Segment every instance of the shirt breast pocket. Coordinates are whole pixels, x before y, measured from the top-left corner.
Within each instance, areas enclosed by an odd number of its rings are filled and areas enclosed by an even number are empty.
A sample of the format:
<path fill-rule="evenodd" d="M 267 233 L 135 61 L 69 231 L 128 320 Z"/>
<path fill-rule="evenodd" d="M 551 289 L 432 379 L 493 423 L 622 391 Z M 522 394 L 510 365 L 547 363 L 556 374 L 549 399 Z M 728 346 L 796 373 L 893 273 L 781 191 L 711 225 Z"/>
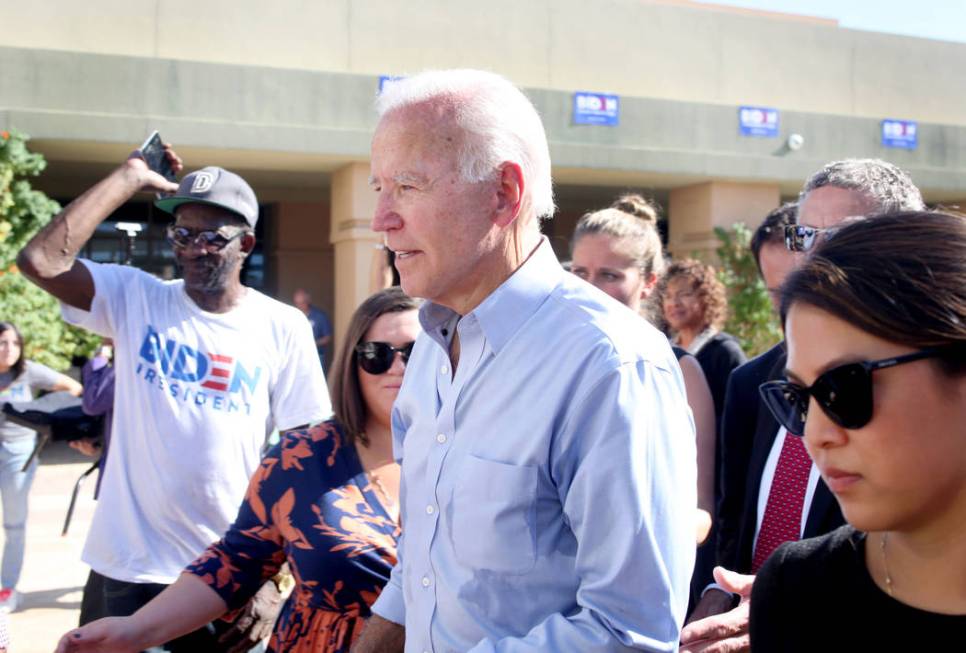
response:
<path fill-rule="evenodd" d="M 488 460 L 469 455 L 464 462 L 453 496 L 452 535 L 456 558 L 467 567 L 509 574 L 523 574 L 532 569 L 535 563 L 536 534 L 536 501 L 538 470 L 536 466 L 507 464 Z"/>

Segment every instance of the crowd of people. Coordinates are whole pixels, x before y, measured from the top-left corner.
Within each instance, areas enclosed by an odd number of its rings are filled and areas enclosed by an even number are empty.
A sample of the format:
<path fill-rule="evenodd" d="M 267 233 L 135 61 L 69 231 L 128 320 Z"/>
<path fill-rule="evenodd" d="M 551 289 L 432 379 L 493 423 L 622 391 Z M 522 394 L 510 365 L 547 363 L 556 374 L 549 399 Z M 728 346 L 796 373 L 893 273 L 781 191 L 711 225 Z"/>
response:
<path fill-rule="evenodd" d="M 784 340 L 751 361 L 726 331 L 727 295 L 712 265 L 690 258 L 667 260 L 657 227 L 660 208 L 640 195 L 628 194 L 578 220 L 565 270 L 539 228 L 554 212 L 549 150 L 540 117 L 519 89 L 492 73 L 462 70 L 423 73 L 394 83 L 379 96 L 371 156 L 372 228 L 385 238 L 377 277 L 402 283 L 376 291 L 355 310 L 324 381 L 331 327 L 302 290 L 291 308 L 240 284 L 240 267 L 253 246 L 258 202 L 245 180 L 222 168 L 206 167 L 173 184 L 149 169 L 138 152 L 67 207 L 26 246 L 17 260 L 24 273 L 61 302 L 65 319 L 110 338 L 112 360 L 85 367 L 84 382 L 104 393 L 103 369 L 110 370 L 110 446 L 83 560 L 91 568 L 81 625 L 62 636 L 57 651 L 248 651 L 336 652 L 467 651 L 706 651 L 917 650 L 927 643 L 954 643 L 966 629 L 966 450 L 961 424 L 966 405 L 966 217 L 928 209 L 908 174 L 881 159 L 847 159 L 830 163 L 805 180 L 798 200 L 759 218 L 750 248 L 783 329 Z M 167 233 L 182 279 L 164 283 L 134 268 L 94 263 L 76 256 L 101 221 L 140 190 L 163 193 L 156 206 L 175 217 Z M 23 551 L 24 502 L 34 467 L 23 468 L 31 438 L 3 423 L 4 551 L 0 600 L 13 602 Z M 12 324 L 0 323 L 0 384 L 6 393 L 58 389 L 80 394 L 81 385 L 22 358 L 23 339 Z M 182 161 L 168 145 L 165 153 L 178 173 Z"/>

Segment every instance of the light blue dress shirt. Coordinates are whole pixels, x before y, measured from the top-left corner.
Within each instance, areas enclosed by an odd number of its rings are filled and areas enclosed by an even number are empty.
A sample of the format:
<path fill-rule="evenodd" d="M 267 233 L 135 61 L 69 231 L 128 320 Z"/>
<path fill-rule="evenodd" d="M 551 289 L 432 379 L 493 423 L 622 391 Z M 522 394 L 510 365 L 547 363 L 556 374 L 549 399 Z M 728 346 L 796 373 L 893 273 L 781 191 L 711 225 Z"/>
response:
<path fill-rule="evenodd" d="M 406 652 L 488 651 L 596 652 L 633 650 L 676 651 L 687 602 L 695 549 L 696 473 L 694 427 L 678 365 L 665 337 L 626 307 L 562 269 L 545 239 L 525 264 L 469 314 L 462 317 L 439 305 L 425 303 L 419 315 L 425 332 L 419 336 L 393 411 L 393 432 L 402 467 L 401 497 L 404 532 L 392 577 L 372 609 L 383 618 L 406 626 Z M 455 327 L 460 335 L 460 358 L 454 376 L 447 352 Z"/>

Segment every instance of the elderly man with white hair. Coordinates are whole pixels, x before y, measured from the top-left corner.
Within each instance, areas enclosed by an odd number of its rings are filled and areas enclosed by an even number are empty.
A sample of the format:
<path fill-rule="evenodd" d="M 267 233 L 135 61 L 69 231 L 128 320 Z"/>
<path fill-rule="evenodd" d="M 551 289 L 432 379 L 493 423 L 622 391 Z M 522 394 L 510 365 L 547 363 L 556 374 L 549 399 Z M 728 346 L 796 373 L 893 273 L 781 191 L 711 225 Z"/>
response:
<path fill-rule="evenodd" d="M 392 415 L 397 457 L 402 458 L 402 539 L 399 560 L 354 651 L 672 651 L 677 645 L 694 557 L 695 465 L 694 431 L 679 369 L 665 337 L 630 310 L 562 269 L 538 223 L 554 213 L 548 144 L 537 111 L 518 89 L 497 75 L 475 70 L 423 73 L 388 87 L 378 101 L 380 118 L 372 143 L 371 184 L 378 203 L 372 225 L 394 252 L 404 291 L 428 300 L 419 313 L 424 332 L 417 341 Z"/>

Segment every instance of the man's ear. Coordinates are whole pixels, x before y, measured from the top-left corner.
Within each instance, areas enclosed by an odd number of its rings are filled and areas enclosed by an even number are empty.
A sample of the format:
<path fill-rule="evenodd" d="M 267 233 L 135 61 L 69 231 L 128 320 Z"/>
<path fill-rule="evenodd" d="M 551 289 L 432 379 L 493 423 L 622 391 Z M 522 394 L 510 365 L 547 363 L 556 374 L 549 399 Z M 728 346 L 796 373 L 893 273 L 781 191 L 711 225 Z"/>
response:
<path fill-rule="evenodd" d="M 525 182 L 521 166 L 513 162 L 504 162 L 499 169 L 498 175 L 497 204 L 493 223 L 500 227 L 506 227 L 513 223 L 519 216 L 522 206 L 525 189 Z"/>
<path fill-rule="evenodd" d="M 240 248 L 242 252 L 246 257 L 253 251 L 256 241 L 254 233 L 250 231 L 241 237 L 240 242 Z"/>

